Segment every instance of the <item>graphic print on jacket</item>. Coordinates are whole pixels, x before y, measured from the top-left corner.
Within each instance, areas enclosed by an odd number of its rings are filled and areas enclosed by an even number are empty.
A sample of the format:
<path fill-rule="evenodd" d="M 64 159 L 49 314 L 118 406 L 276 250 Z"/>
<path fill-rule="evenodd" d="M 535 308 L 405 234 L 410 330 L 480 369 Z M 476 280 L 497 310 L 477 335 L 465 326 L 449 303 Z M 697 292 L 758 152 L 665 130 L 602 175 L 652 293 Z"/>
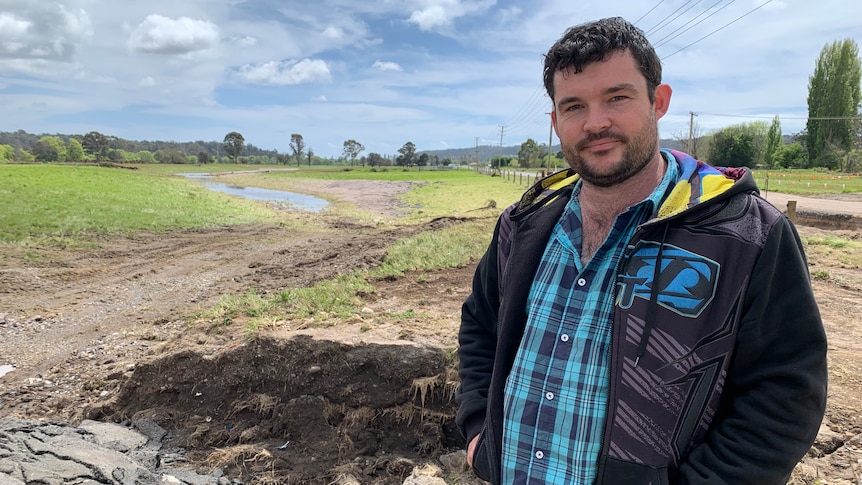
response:
<path fill-rule="evenodd" d="M 669 244 L 665 244 L 661 256 L 660 282 L 661 286 L 658 290 L 658 304 L 685 317 L 696 318 L 715 296 L 720 266 L 717 262 Z M 634 298 L 638 297 L 649 301 L 652 289 L 656 263 L 660 244 L 653 242 L 640 242 L 634 249 L 625 273 L 618 276 L 618 305 L 625 309 L 631 308 Z"/>
<path fill-rule="evenodd" d="M 724 301 L 734 303 L 722 305 L 723 313 L 710 306 L 719 292 L 720 277 L 723 267 L 713 259 L 665 241 L 659 255 L 660 242 L 641 239 L 633 248 L 617 280 L 617 311 L 623 314 L 624 327 L 617 337 L 625 357 L 616 371 L 621 374 L 613 398 L 616 403 L 609 440 L 608 455 L 616 459 L 660 467 L 675 464 L 687 453 L 692 437 L 705 433 L 715 413 L 730 357 L 743 290 L 737 287 L 730 295 L 724 287 Z M 656 298 L 656 322 L 653 329 L 647 331 L 645 319 L 653 288 L 657 259 L 660 265 Z M 642 339 L 646 339 L 647 356 L 638 364 L 633 356 Z M 647 417 L 640 410 L 655 409 Z"/>

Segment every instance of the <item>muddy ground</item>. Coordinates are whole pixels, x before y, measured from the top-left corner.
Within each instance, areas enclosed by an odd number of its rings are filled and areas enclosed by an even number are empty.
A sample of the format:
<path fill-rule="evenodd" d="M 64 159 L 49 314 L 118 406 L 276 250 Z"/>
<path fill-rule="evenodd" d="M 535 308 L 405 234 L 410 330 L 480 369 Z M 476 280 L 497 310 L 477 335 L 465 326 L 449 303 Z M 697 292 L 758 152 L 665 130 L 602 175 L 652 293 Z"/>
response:
<path fill-rule="evenodd" d="M 311 214 L 323 227 L 301 231 L 279 226 L 262 225 L 105 238 L 94 247 L 63 250 L 0 245 L 0 365 L 16 366 L 0 379 L 0 415 L 75 422 L 86 418 L 122 422 L 147 416 L 170 430 L 171 444 L 188 449 L 189 464 L 204 470 L 220 467 L 246 483 L 400 483 L 412 470 L 464 445 L 453 424 L 454 358 L 460 304 L 468 293 L 473 266 L 371 281 L 375 290 L 361 295 L 364 308 L 350 319 L 323 318 L 276 321 L 250 338 L 243 322 L 200 316 L 226 295 L 273 294 L 380 264 L 386 248 L 397 239 L 463 222 L 455 217 L 411 225 L 382 222 L 397 220 L 399 205 L 393 195 L 410 187 L 408 183 L 384 188 L 364 180 L 327 189 L 343 199 L 380 214 L 379 222 L 367 223 Z M 793 483 L 858 484 L 862 471 L 862 333 L 862 268 L 825 258 L 811 261 L 813 270 L 830 275 L 813 283 L 829 336 L 830 391 L 828 412 L 818 442 L 794 473 Z M 799 219 L 802 234 L 839 234 L 858 239 L 862 234 L 854 219 L 831 213 Z M 475 483 L 468 475 L 449 470 L 443 476 L 450 483 Z M 499 210 L 471 212 L 471 217 L 495 218 Z M 848 210 L 858 210 L 859 200 L 847 200 Z"/>

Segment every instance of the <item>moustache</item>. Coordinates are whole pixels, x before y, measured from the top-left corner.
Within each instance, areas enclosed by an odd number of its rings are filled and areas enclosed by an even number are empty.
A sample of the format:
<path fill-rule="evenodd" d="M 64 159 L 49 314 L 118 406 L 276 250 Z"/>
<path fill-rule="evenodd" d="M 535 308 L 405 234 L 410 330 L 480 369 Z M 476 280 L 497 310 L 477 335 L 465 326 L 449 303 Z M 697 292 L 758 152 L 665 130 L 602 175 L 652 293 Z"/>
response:
<path fill-rule="evenodd" d="M 589 135 L 584 139 L 577 143 L 576 148 L 580 150 L 584 149 L 589 144 L 596 141 L 603 140 L 611 139 L 626 143 L 627 139 L 625 136 L 619 133 L 610 131 L 611 130 L 606 130 L 599 133 L 594 133 Z"/>

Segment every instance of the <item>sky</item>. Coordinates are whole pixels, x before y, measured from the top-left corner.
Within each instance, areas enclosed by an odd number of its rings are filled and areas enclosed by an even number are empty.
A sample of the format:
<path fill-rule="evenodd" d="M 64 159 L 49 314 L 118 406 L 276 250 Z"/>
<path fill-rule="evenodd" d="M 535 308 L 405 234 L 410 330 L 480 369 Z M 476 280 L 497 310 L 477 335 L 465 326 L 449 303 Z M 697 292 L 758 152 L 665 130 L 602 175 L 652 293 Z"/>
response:
<path fill-rule="evenodd" d="M 734 124 L 779 118 L 785 135 L 804 129 L 809 80 L 824 45 L 849 38 L 862 45 L 862 1 L 845 0 L 285 0 L 0 0 L 0 131 L 22 130 L 36 134 L 82 134 L 92 131 L 132 140 L 221 141 L 228 132 L 238 131 L 254 146 L 287 154 L 292 133 L 299 133 L 317 157 L 339 157 L 346 139 L 359 141 L 370 152 L 393 156 L 408 141 L 420 151 L 491 145 L 518 145 L 530 138 L 546 144 L 550 137 L 550 102 L 542 84 L 543 57 L 552 43 L 571 25 L 610 16 L 622 16 L 644 30 L 663 62 L 663 81 L 674 89 L 670 109 L 659 123 L 661 138 L 687 138 L 691 119 L 702 133 Z"/>

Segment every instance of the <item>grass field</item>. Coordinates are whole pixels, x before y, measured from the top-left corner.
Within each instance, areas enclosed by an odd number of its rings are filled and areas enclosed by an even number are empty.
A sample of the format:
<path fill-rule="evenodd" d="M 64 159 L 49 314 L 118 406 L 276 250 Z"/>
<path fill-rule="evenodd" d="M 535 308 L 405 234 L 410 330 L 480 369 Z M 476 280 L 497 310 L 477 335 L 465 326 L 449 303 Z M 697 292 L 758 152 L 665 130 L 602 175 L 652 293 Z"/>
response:
<path fill-rule="evenodd" d="M 150 231 L 285 220 L 286 214 L 271 209 L 264 203 L 248 201 L 209 191 L 195 183 L 171 175 L 186 172 L 247 172 L 227 177 L 231 184 L 303 192 L 310 180 L 349 180 L 410 181 L 416 183 L 412 190 L 400 196 L 411 210 L 405 221 L 466 214 L 493 201 L 500 210 L 517 199 L 526 187 L 524 181 L 481 175 L 469 170 L 422 170 L 391 167 L 373 169 L 366 167 L 296 167 L 249 165 L 153 165 L 140 165 L 133 170 L 88 166 L 46 165 L 0 165 L 0 242 L 16 242 L 35 238 L 54 239 L 64 244 L 76 238 L 95 233 Z M 824 173 L 812 170 L 796 171 L 757 171 L 754 176 L 762 190 L 808 195 L 831 193 L 862 192 L 862 177 Z M 333 210 L 350 210 L 336 204 Z"/>
<path fill-rule="evenodd" d="M 230 197 L 210 191 L 180 178 L 151 172 L 87 166 L 33 165 L 0 165 L 0 242 L 20 242 L 28 240 L 52 240 L 54 244 L 65 245 L 94 234 L 125 233 L 145 230 L 158 231 L 180 228 L 207 227 L 219 225 L 279 221 L 280 215 L 261 204 Z"/>
<path fill-rule="evenodd" d="M 790 170 L 786 171 L 755 171 L 754 176 L 760 189 L 791 194 L 804 195 L 811 195 L 862 192 L 862 177 L 857 175 L 829 173 L 812 170 Z"/>

